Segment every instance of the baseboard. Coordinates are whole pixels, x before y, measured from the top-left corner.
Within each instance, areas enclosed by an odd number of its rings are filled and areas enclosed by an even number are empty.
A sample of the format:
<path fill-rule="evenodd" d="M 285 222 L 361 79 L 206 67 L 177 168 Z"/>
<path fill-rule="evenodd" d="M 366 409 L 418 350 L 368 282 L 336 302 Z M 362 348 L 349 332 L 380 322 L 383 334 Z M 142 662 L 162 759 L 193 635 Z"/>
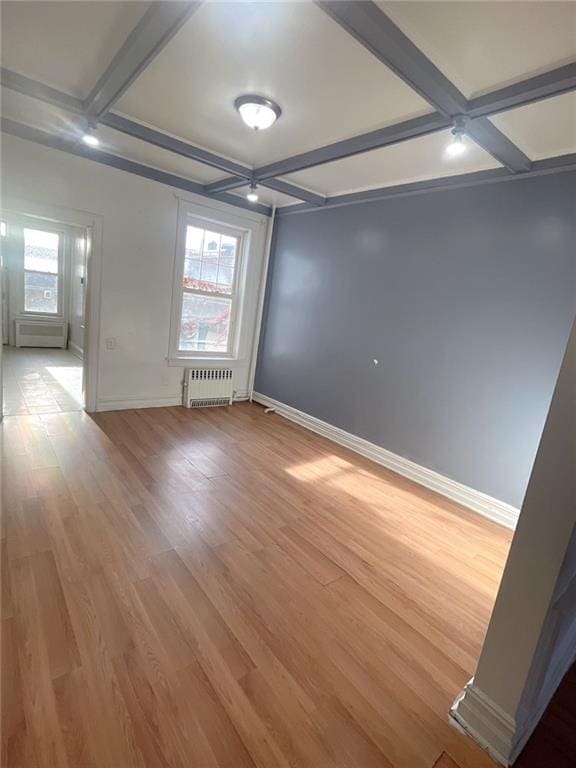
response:
<path fill-rule="evenodd" d="M 397 473 L 458 503 L 510 529 L 514 529 L 519 515 L 519 510 L 515 507 L 455 481 L 427 468 L 391 452 L 377 445 L 264 395 L 256 392 L 251 396 L 254 401 L 273 409 L 282 416 L 306 428 L 354 451 Z"/>
<path fill-rule="evenodd" d="M 182 405 L 182 400 L 181 396 L 151 399 L 141 399 L 137 398 L 121 400 L 116 400 L 103 398 L 99 398 L 96 410 L 100 412 L 119 410 L 128 410 L 161 407 L 165 407 Z"/>
<path fill-rule="evenodd" d="M 74 343 L 70 341 L 68 343 L 68 349 L 77 357 L 82 360 L 84 359 L 83 349 Z"/>
<path fill-rule="evenodd" d="M 456 700 L 450 711 L 450 718 L 456 726 L 470 736 L 500 764 L 507 767 L 512 764 L 511 756 L 515 746 L 517 727 L 516 722 L 479 689 L 474 684 L 472 679 Z"/>

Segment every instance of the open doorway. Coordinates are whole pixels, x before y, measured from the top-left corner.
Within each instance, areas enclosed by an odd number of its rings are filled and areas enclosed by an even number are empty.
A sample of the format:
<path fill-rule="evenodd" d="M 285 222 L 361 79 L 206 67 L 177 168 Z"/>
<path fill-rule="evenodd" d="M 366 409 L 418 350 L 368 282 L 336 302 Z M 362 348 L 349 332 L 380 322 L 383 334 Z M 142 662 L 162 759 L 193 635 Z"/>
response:
<path fill-rule="evenodd" d="M 2 412 L 4 416 L 57 413 L 84 409 L 84 355 L 85 349 L 87 272 L 87 260 L 91 240 L 89 228 L 27 215 L 6 215 L 2 215 L 2 273 L 3 385 Z"/>

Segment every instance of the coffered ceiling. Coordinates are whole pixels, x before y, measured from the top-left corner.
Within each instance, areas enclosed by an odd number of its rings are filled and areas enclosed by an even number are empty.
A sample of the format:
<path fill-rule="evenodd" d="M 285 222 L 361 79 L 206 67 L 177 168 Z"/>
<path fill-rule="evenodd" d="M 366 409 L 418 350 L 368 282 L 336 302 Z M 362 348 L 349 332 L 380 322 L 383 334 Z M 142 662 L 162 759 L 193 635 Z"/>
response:
<path fill-rule="evenodd" d="M 308 200 L 306 193 L 314 192 L 313 202 L 350 192 L 499 169 L 524 172 L 534 162 L 576 151 L 576 2 L 421 2 L 337 3 L 337 12 L 324 2 L 218 2 L 188 3 L 98 2 L 2 2 L 2 129 L 18 134 L 27 125 L 27 137 L 47 142 L 46 136 L 59 138 L 62 148 L 77 146 L 86 127 L 85 110 L 98 121 L 99 150 L 206 185 L 235 176 L 227 168 L 227 160 L 246 172 L 225 193 L 243 201 L 251 173 L 258 181 L 261 167 L 281 162 L 278 180 L 295 185 L 295 195 L 259 186 L 261 202 L 285 206 Z M 550 72 L 562 67 L 565 78 L 555 75 L 554 96 L 543 100 L 535 87 L 522 92 L 521 106 L 511 109 L 491 108 L 466 138 L 467 152 L 454 159 L 445 154 L 456 109 L 442 108 L 447 93 L 465 111 L 478 97 Z M 283 108 L 281 118 L 268 131 L 254 132 L 243 124 L 233 105 L 236 96 L 251 92 L 272 98 Z M 412 135 L 377 142 L 373 151 L 364 151 L 364 135 L 405 124 L 418 127 Z M 224 158 L 224 163 L 198 162 L 195 152 L 174 152 L 160 135 Z M 111 69 L 113 75 L 103 85 L 114 94 L 109 107 L 100 114 L 90 101 Z M 337 153 L 331 163 L 315 150 L 356 137 Z M 115 114 L 127 118 L 131 130 L 121 132 L 110 125 Z M 282 161 L 311 152 L 313 162 L 287 165 Z M 171 5 L 176 22 L 161 20 Z M 142 135 L 142 126 L 154 129 L 156 138 Z"/>

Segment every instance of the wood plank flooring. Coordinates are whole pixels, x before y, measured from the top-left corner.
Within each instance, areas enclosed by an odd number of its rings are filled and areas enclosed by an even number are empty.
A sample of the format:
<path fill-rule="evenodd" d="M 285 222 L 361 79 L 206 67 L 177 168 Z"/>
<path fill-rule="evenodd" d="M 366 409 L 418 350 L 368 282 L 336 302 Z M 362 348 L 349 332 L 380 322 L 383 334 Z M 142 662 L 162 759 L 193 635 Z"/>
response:
<path fill-rule="evenodd" d="M 429 768 L 444 754 L 462 768 L 487 768 L 494 765 L 476 745 L 448 726 L 448 707 L 474 670 L 510 541 L 509 532 L 255 405 L 237 403 L 234 407 L 196 411 L 174 408 L 104 413 L 91 417 L 83 413 L 13 416 L 4 419 L 2 566 L 3 735 L 1 764 L 7 768 Z"/>

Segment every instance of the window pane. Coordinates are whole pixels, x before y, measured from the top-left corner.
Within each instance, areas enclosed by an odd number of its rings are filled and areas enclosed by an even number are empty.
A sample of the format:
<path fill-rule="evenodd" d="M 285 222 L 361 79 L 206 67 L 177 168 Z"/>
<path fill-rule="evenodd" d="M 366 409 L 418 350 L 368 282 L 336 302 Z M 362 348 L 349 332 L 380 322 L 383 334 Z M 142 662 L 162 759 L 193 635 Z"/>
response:
<path fill-rule="evenodd" d="M 54 274 L 58 274 L 58 260 L 59 238 L 58 234 L 49 232 L 24 228 L 24 266 L 26 270 L 30 270 Z"/>
<path fill-rule="evenodd" d="M 183 284 L 185 288 L 201 290 L 206 292 L 231 295 L 234 277 L 238 239 L 218 232 L 203 229 L 189 225 L 186 232 L 186 239 Z"/>
<path fill-rule="evenodd" d="M 204 254 L 207 256 L 211 256 L 218 255 L 220 250 L 220 243 L 221 235 L 215 232 L 206 230 L 204 237 Z"/>
<path fill-rule="evenodd" d="M 25 311 L 31 312 L 48 313 L 54 314 L 58 312 L 58 276 L 49 272 L 25 271 L 24 276 Z"/>
<path fill-rule="evenodd" d="M 202 244 L 203 242 L 204 230 L 193 226 L 188 226 L 186 233 L 186 242 L 185 249 L 188 256 L 189 252 L 192 257 L 199 259 L 201 258 Z"/>
<path fill-rule="evenodd" d="M 228 344 L 230 317 L 232 303 L 230 299 L 208 296 L 203 296 L 184 293 L 183 298 L 179 351 L 199 351 L 224 352 L 228 351 Z"/>
<path fill-rule="evenodd" d="M 184 267 L 184 286 L 191 288 L 196 287 L 193 283 L 194 280 L 200 280 L 202 261 L 186 257 Z"/>

